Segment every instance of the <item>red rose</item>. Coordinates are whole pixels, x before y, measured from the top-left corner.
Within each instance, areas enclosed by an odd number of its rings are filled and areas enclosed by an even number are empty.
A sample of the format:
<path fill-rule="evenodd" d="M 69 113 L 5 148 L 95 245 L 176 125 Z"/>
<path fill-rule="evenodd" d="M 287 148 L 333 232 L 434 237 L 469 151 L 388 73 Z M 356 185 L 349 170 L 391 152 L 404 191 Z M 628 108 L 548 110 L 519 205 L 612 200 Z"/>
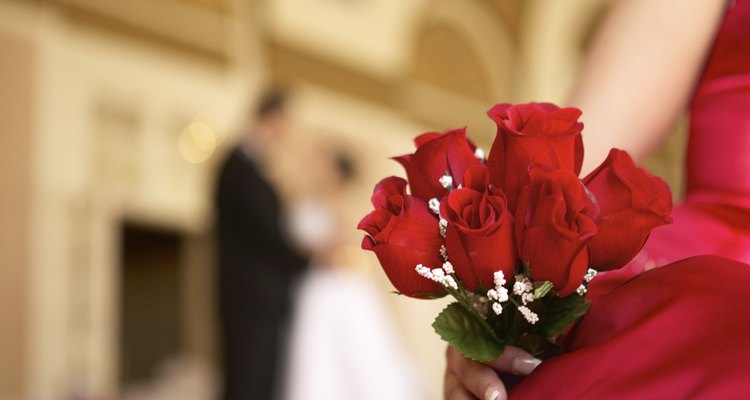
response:
<path fill-rule="evenodd" d="M 358 225 L 358 229 L 364 230 L 368 235 L 363 238 L 362 249 L 374 251 L 390 281 L 399 292 L 412 297 L 421 297 L 418 292 L 435 292 L 444 290 L 441 285 L 419 275 L 414 269 L 419 263 L 434 268 L 443 265 L 439 256 L 439 248 L 442 242 L 437 218 L 429 209 L 424 201 L 406 194 L 407 181 L 396 177 L 388 177 L 376 185 L 372 198 L 375 210 L 363 218 Z"/>
<path fill-rule="evenodd" d="M 531 270 L 531 276 L 534 281 L 550 280 L 559 296 L 566 296 L 574 292 L 581 283 L 589 265 L 587 242 L 598 231 L 594 221 L 596 208 L 585 187 L 573 172 L 566 169 L 547 171 L 544 167 L 534 166 L 529 170 L 530 182 L 524 189 L 519 197 L 515 225 L 519 256 L 523 260 L 528 262 Z"/>
<path fill-rule="evenodd" d="M 506 277 L 514 275 L 516 263 L 516 253 L 512 235 L 512 216 L 506 206 L 506 199 L 501 195 L 488 193 L 489 173 L 484 165 L 469 167 L 464 178 L 464 188 L 453 190 L 443 202 L 442 212 L 448 222 L 446 236 L 446 247 L 448 256 L 458 276 L 470 291 L 477 290 L 481 284 L 485 289 L 493 286 L 493 273 L 498 270 L 502 270 Z"/>
<path fill-rule="evenodd" d="M 474 155 L 475 146 L 467 140 L 465 128 L 448 131 L 443 134 L 430 133 L 419 136 L 415 141 L 418 147 L 414 154 L 394 158 L 405 168 L 411 190 L 412 195 L 425 200 L 436 198 L 440 199 L 448 193 L 447 189 L 440 184 L 440 178 L 447 173 L 453 178 L 453 187 L 457 187 L 461 183 L 467 168 L 481 163 Z"/>
<path fill-rule="evenodd" d="M 517 198 L 529 179 L 528 170 L 531 165 L 538 164 L 554 169 L 564 169 L 574 172 L 576 176 L 580 173 L 583 157 L 583 146 L 581 135 L 583 124 L 577 121 L 582 112 L 575 108 L 560 108 L 550 103 L 530 103 L 521 105 L 499 104 L 488 111 L 488 115 L 497 125 L 498 130 L 487 161 L 491 176 L 490 180 L 493 185 L 501 188 L 507 197 L 511 210 L 515 210 Z"/>
<path fill-rule="evenodd" d="M 597 219 L 598 233 L 589 243 L 590 253 L 590 264 L 598 270 L 607 270 L 620 268 L 632 259 L 642 247 L 651 231 L 656 226 L 671 223 L 672 196 L 668 185 L 661 179 L 652 175 L 644 169 L 636 166 L 627 152 L 613 148 L 604 162 L 584 179 L 584 183 L 597 200 L 600 211 Z"/>
<path fill-rule="evenodd" d="M 413 141 L 417 149 L 424 144 L 432 140 L 437 139 L 452 131 L 447 132 L 430 132 L 424 133 L 416 137 Z M 477 147 L 470 139 L 466 138 L 466 141 L 471 151 L 475 152 Z"/>

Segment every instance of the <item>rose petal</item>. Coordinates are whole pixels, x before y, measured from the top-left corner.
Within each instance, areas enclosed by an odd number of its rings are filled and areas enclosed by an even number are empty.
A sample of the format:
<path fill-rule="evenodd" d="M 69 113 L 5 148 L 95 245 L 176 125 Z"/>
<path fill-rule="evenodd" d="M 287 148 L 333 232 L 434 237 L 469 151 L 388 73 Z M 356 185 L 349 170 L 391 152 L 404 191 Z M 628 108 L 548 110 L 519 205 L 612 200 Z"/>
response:
<path fill-rule="evenodd" d="M 383 269 L 393 286 L 401 293 L 411 297 L 424 298 L 425 296 L 417 294 L 420 292 L 439 292 L 444 289 L 441 285 L 427 278 L 420 276 L 415 269 L 418 264 L 422 264 L 432 268 L 441 265 L 439 258 L 436 256 L 437 252 L 428 252 L 417 250 L 409 246 L 377 245 L 373 249 Z"/>
<path fill-rule="evenodd" d="M 599 226 L 599 232 L 589 245 L 591 256 L 591 265 L 600 270 L 609 270 L 621 267 L 631 260 L 640 250 L 652 229 L 657 226 L 671 222 L 670 214 L 672 205 L 671 193 L 667 184 L 644 169 L 637 167 L 630 156 L 622 150 L 612 149 L 605 161 L 584 179 L 585 184 L 596 199 L 601 213 L 596 221 Z"/>
<path fill-rule="evenodd" d="M 515 222 L 515 231 L 520 259 L 529 262 L 533 280 L 551 280 L 555 289 L 562 297 L 572 293 L 581 283 L 588 266 L 588 251 L 587 244 L 597 230 L 593 212 L 594 207 L 584 187 L 572 171 L 562 169 L 549 171 L 542 167 L 534 166 L 530 172 L 530 182 L 523 190 L 520 196 Z"/>
<path fill-rule="evenodd" d="M 584 125 L 577 121 L 581 114 L 580 110 L 573 108 L 560 108 L 548 103 L 531 103 L 512 106 L 505 104 L 494 106 L 487 114 L 497 123 L 498 130 L 486 164 L 490 170 L 490 181 L 492 185 L 501 188 L 505 194 L 512 210 L 516 209 L 518 197 L 524 186 L 529 182 L 528 171 L 531 165 L 542 165 L 554 169 L 566 169 L 572 171 L 577 176 L 581 168 L 583 157 L 583 146 L 580 133 Z"/>
<path fill-rule="evenodd" d="M 395 158 L 405 169 L 409 182 L 412 195 L 425 200 L 433 198 L 442 198 L 448 191 L 439 183 L 439 179 L 447 173 L 451 174 L 455 187 L 462 183 L 465 171 L 470 166 L 480 164 L 480 161 L 475 158 L 474 151 L 466 138 L 465 128 L 449 131 L 439 137 L 426 141 L 420 141 L 421 144 L 413 155 L 400 156 Z"/>
<path fill-rule="evenodd" d="M 494 272 L 501 270 L 509 277 L 514 273 L 517 259 L 512 233 L 513 220 L 511 214 L 506 210 L 496 223 L 481 231 L 465 229 L 457 224 L 449 224 L 446 237 L 446 246 L 449 257 L 460 279 L 471 292 L 481 288 L 486 289 L 492 287 L 493 277 Z"/>

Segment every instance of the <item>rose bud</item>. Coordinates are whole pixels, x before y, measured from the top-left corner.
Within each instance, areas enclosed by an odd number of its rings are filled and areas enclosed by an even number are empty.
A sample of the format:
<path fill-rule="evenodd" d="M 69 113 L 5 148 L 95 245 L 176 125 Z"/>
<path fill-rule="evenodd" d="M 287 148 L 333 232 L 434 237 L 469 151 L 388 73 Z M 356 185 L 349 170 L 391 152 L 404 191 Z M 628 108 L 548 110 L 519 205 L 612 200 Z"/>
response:
<path fill-rule="evenodd" d="M 451 131 L 446 132 L 430 132 L 424 133 L 416 137 L 413 141 L 416 148 L 418 148 L 430 141 L 440 138 L 444 136 Z M 476 146 L 467 136 L 466 141 L 471 151 L 474 152 L 476 151 Z"/>
<path fill-rule="evenodd" d="M 556 292 L 561 296 L 566 296 L 574 292 L 581 284 L 589 264 L 587 243 L 598 229 L 595 222 L 596 207 L 582 183 L 572 171 L 561 169 L 549 171 L 539 166 L 532 166 L 529 172 L 530 182 L 523 190 L 518 201 L 518 210 L 515 220 L 515 225 L 519 256 L 524 261 L 528 261 L 531 271 L 531 276 L 534 281 L 551 281 Z"/>
<path fill-rule="evenodd" d="M 661 179 L 652 175 L 644 169 L 636 166 L 627 152 L 613 148 L 604 162 L 584 179 L 584 183 L 596 199 L 600 211 L 597 219 L 598 233 L 589 243 L 590 253 L 590 265 L 599 270 L 608 270 L 620 268 L 632 259 L 641 249 L 652 229 L 660 225 L 671 223 L 672 196 L 668 185 Z"/>
<path fill-rule="evenodd" d="M 442 242 L 437 218 L 429 209 L 424 201 L 406 194 L 407 181 L 396 177 L 388 177 L 377 184 L 371 200 L 376 209 L 363 218 L 358 225 L 358 229 L 364 230 L 368 235 L 363 238 L 362 249 L 371 250 L 376 254 L 381 265 L 392 284 L 401 293 L 411 297 L 424 297 L 419 292 L 438 292 L 444 290 L 441 285 L 418 274 L 415 269 L 419 263 L 433 268 L 441 266 L 442 262 L 439 256 L 439 249 Z"/>
<path fill-rule="evenodd" d="M 493 287 L 493 273 L 501 269 L 506 277 L 514 274 L 516 263 L 516 253 L 513 239 L 512 216 L 506 206 L 506 201 L 502 193 L 489 193 L 488 188 L 489 173 L 484 165 L 476 165 L 467 169 L 464 179 L 464 188 L 453 190 L 442 204 L 442 213 L 448 222 L 446 233 L 446 247 L 448 256 L 458 276 L 470 292 L 481 287 L 485 289 Z"/>
<path fill-rule="evenodd" d="M 505 193 L 512 211 L 515 209 L 520 192 L 529 181 L 528 170 L 531 165 L 537 164 L 553 169 L 567 169 L 577 176 L 580 172 L 583 159 L 583 145 L 581 135 L 583 124 L 577 121 L 582 112 L 575 108 L 560 108 L 550 103 L 531 103 L 519 105 L 499 104 L 488 110 L 488 116 L 497 124 L 497 133 L 486 164 L 490 170 L 490 182 Z"/>
<path fill-rule="evenodd" d="M 466 169 L 471 166 L 481 164 L 474 154 L 475 146 L 468 141 L 465 128 L 448 131 L 443 134 L 428 133 L 415 138 L 415 143 L 418 147 L 414 154 L 401 156 L 395 158 L 405 169 L 411 190 L 411 195 L 427 201 L 433 198 L 441 199 L 449 192 L 440 182 L 440 178 L 447 174 L 451 176 L 453 183 L 452 187 L 458 187 L 462 182 Z"/>

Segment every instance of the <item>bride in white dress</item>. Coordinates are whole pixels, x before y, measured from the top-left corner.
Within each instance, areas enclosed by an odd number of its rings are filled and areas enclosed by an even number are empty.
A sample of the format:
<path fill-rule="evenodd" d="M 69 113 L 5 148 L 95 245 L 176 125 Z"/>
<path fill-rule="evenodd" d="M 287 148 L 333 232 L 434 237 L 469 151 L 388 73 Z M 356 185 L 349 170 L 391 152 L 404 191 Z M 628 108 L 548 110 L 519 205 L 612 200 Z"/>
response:
<path fill-rule="evenodd" d="M 306 398 L 316 400 L 372 399 L 411 400 L 423 398 L 415 371 L 403 348 L 379 289 L 362 274 L 355 271 L 363 266 L 351 264 L 358 257 L 347 257 L 348 253 L 361 254 L 358 246 L 347 245 L 340 237 L 353 230 L 341 225 L 341 207 L 347 204 L 346 187 L 354 175 L 351 161 L 341 155 L 325 151 L 319 154 L 317 166 L 327 177 L 322 184 L 315 185 L 316 190 L 293 207 L 290 216 L 291 235 L 303 246 L 314 254 L 314 264 L 297 288 L 294 315 L 290 329 L 284 388 L 284 399 Z"/>

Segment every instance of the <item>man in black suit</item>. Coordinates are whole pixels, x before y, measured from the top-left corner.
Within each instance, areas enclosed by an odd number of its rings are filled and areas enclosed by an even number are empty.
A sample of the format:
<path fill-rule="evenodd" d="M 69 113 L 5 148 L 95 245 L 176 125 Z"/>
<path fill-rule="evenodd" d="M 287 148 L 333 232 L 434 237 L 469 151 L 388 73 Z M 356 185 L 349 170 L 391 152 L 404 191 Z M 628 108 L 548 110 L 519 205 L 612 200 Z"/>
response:
<path fill-rule="evenodd" d="M 284 345 L 282 333 L 290 311 L 290 285 L 306 267 L 308 260 L 291 247 L 281 225 L 281 206 L 277 194 L 261 172 L 269 154 L 269 147 L 283 131 L 285 120 L 283 94 L 271 93 L 262 99 L 256 113 L 257 124 L 246 133 L 241 143 L 231 151 L 220 172 L 215 199 L 218 220 L 219 266 L 219 298 L 224 357 L 224 400 L 270 400 L 279 397 L 280 359 Z"/>

